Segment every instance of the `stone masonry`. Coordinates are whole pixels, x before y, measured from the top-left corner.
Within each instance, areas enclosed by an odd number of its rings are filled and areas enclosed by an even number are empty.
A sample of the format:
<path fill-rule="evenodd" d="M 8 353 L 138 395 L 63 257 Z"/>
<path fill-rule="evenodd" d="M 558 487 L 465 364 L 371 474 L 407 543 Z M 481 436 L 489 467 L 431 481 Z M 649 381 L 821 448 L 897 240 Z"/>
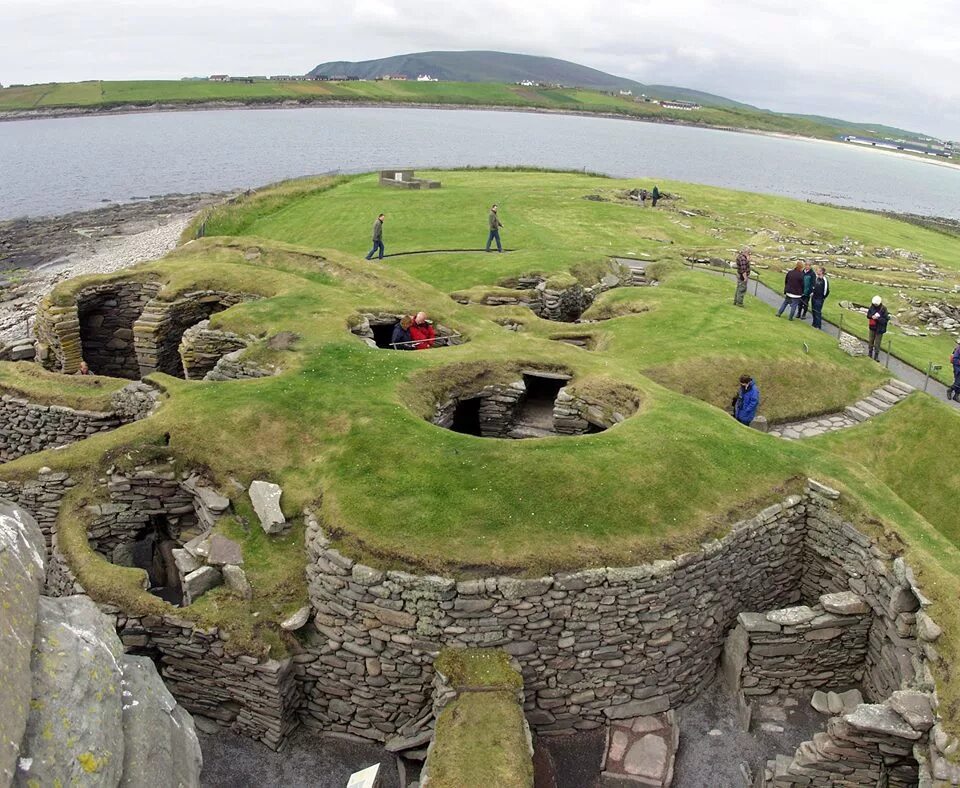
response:
<path fill-rule="evenodd" d="M 246 340 L 232 332 L 213 329 L 209 328 L 209 320 L 203 320 L 183 332 L 178 351 L 181 360 L 185 378 L 189 380 L 202 380 L 207 373 L 213 370 L 219 360 L 228 353 L 245 348 L 248 344 Z"/>

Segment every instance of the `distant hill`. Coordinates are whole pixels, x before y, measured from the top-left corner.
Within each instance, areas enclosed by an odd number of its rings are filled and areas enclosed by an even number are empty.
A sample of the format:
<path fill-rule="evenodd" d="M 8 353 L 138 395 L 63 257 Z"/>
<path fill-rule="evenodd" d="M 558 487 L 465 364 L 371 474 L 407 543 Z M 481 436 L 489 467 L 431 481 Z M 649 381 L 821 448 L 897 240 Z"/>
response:
<path fill-rule="evenodd" d="M 697 102 L 705 106 L 754 109 L 755 107 L 712 94 L 685 88 L 662 85 L 647 85 L 571 62 L 555 58 L 489 51 L 437 51 L 414 53 L 358 62 L 342 61 L 323 63 L 315 67 L 309 75 L 330 77 L 339 76 L 373 79 L 389 74 L 415 78 L 421 74 L 428 74 L 442 81 L 515 83 L 523 80 L 603 90 L 632 90 L 634 94 L 645 94 L 659 98 Z"/>
<path fill-rule="evenodd" d="M 853 122 L 825 116 L 800 114 L 789 114 L 789 116 L 805 119 L 835 127 L 845 132 L 856 133 L 862 135 L 890 138 L 899 138 L 918 141 L 929 139 L 929 135 L 879 124 Z"/>

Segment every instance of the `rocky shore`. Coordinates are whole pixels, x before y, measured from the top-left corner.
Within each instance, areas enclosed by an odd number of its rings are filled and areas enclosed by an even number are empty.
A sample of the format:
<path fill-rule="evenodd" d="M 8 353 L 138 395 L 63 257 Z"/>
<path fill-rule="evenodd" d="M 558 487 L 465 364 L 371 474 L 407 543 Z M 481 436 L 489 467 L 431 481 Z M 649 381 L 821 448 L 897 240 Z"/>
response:
<path fill-rule="evenodd" d="M 108 273 L 163 256 L 174 247 L 187 224 L 198 211 L 227 197 L 223 194 L 202 193 L 185 195 L 176 194 L 123 204 L 114 204 L 90 211 L 78 212 L 61 216 L 0 221 L 0 347 L 28 333 L 39 299 L 61 280 L 82 275 Z"/>

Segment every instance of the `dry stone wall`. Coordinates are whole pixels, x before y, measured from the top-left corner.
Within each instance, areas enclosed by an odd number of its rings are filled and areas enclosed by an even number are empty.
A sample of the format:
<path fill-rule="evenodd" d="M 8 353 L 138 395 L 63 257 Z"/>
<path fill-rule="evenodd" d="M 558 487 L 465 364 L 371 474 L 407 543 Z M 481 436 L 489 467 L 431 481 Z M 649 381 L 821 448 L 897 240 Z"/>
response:
<path fill-rule="evenodd" d="M 184 369 L 180 354 L 181 338 L 187 329 L 216 313 L 256 296 L 218 291 L 205 290 L 185 293 L 170 301 L 152 299 L 137 318 L 133 327 L 139 376 L 145 376 L 155 371 L 183 377 Z"/>
<path fill-rule="evenodd" d="M 77 410 L 63 406 L 32 403 L 25 399 L 9 395 L 0 395 L 0 463 L 11 461 L 25 455 L 76 442 L 98 433 L 112 430 L 126 423 L 145 417 L 156 403 L 159 393 L 147 384 L 135 383 L 115 393 L 111 399 L 111 411 L 95 411 Z"/>
<path fill-rule="evenodd" d="M 223 356 L 246 347 L 248 342 L 235 333 L 209 328 L 209 320 L 203 320 L 184 331 L 178 351 L 182 364 L 185 378 L 189 380 L 202 380 L 206 374 L 212 371 Z"/>
<path fill-rule="evenodd" d="M 600 727 L 606 720 L 658 713 L 692 699 L 713 674 L 725 635 L 742 609 L 775 609 L 798 601 L 805 511 L 803 498 L 794 496 L 735 526 L 730 536 L 677 559 L 638 567 L 599 569 L 527 580 L 506 577 L 467 581 L 380 571 L 358 564 L 331 548 L 319 525 L 312 521 L 307 530 L 309 592 L 316 613 L 315 624 L 326 643 L 312 650 L 317 662 L 306 665 L 307 715 L 322 726 L 382 740 L 420 710 L 432 678 L 432 656 L 442 647 L 501 647 L 519 660 L 525 681 L 527 718 L 539 733 L 566 733 Z"/>

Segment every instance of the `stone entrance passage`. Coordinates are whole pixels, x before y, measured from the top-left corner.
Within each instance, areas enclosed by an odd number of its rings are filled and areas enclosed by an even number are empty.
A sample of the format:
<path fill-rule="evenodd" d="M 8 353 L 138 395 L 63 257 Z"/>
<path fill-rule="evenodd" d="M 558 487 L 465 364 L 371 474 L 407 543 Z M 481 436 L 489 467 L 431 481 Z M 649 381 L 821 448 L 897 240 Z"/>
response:
<path fill-rule="evenodd" d="M 552 369 L 524 369 L 518 371 L 519 379 L 482 386 L 468 386 L 452 391 L 437 404 L 432 423 L 453 431 L 480 437 L 519 439 L 583 435 L 601 432 L 619 423 L 639 408 L 640 396 L 627 386 L 616 392 L 611 388 L 598 396 L 591 395 L 589 399 L 570 388 L 572 373 Z"/>
<path fill-rule="evenodd" d="M 349 325 L 351 333 L 364 339 L 368 346 L 383 349 L 393 350 L 410 349 L 410 347 L 402 348 L 394 347 L 392 341 L 394 328 L 405 315 L 391 312 L 380 312 L 378 313 L 365 313 L 355 316 Z M 439 323 L 431 322 L 437 335 L 432 348 L 452 346 L 461 344 L 467 340 L 461 336 L 459 332 Z"/>
<path fill-rule="evenodd" d="M 87 362 L 92 372 L 96 374 L 137 380 L 141 377 L 134 346 L 134 324 L 147 302 L 156 290 L 156 286 L 135 282 L 126 282 L 83 289 L 78 297 L 76 305 L 80 344 L 80 357 Z M 65 372 L 73 371 L 64 367 Z"/>

